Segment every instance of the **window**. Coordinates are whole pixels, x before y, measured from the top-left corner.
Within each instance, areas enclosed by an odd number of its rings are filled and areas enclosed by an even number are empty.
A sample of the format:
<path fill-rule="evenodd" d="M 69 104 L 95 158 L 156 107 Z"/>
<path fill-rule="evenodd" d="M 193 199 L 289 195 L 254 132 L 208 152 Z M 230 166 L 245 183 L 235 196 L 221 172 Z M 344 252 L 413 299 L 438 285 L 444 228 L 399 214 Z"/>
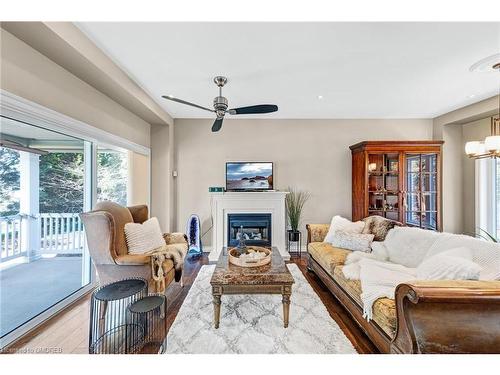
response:
<path fill-rule="evenodd" d="M 85 238 L 79 214 L 88 208 L 89 203 L 86 197 L 87 182 L 85 174 L 86 148 L 88 142 L 7 118 L 1 117 L 1 122 L 0 175 L 0 337 L 4 337 L 45 311 L 91 283 L 90 263 L 85 247 Z"/>
<path fill-rule="evenodd" d="M 109 200 L 124 206 L 127 205 L 128 169 L 128 157 L 127 152 L 122 151 L 108 147 L 98 146 L 97 151 L 97 201 Z"/>
<path fill-rule="evenodd" d="M 0 349 L 53 315 L 94 287 L 92 266 L 87 247 L 83 226 L 79 218 L 79 213 L 91 210 L 98 200 L 108 199 L 124 205 L 130 202 L 137 204 L 147 204 L 149 200 L 149 149 L 33 103 L 3 90 L 0 95 L 0 266 Z"/>
<path fill-rule="evenodd" d="M 485 232 L 492 236 L 500 237 L 500 160 L 489 158 L 476 160 L 475 171 L 476 169 L 476 186 L 475 190 L 476 202 L 476 215 L 475 219 L 476 227 L 476 234 L 482 237 L 488 236 Z"/>

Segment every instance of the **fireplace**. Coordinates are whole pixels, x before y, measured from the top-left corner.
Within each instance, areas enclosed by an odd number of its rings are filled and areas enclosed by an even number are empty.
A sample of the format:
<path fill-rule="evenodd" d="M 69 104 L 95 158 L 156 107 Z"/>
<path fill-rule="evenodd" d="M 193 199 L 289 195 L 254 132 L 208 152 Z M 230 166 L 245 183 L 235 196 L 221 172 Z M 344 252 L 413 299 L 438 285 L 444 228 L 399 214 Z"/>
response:
<path fill-rule="evenodd" d="M 240 234 L 240 228 L 243 227 L 243 234 L 247 245 L 267 246 L 271 246 L 271 214 L 250 213 L 246 214 L 237 213 L 239 214 L 228 214 L 228 227 L 227 239 L 228 246 L 236 246 L 238 242 Z"/>

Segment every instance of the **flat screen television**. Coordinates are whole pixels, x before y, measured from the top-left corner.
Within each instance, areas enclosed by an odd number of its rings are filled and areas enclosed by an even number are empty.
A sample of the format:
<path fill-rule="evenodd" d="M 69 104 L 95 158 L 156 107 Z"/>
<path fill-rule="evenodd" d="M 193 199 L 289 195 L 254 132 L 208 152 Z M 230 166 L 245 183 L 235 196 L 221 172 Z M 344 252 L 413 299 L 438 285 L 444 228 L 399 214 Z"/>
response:
<path fill-rule="evenodd" d="M 273 190 L 273 162 L 226 162 L 226 191 L 252 191 Z"/>

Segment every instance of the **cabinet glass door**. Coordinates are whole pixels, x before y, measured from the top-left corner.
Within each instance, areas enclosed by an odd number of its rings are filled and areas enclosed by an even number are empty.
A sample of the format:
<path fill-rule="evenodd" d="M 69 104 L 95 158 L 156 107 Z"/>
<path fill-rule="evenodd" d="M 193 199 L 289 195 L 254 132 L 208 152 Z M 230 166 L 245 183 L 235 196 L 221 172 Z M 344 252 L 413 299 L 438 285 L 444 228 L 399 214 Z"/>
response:
<path fill-rule="evenodd" d="M 401 190 L 399 186 L 400 157 L 400 153 L 374 153 L 368 155 L 368 211 L 369 215 L 377 215 L 385 217 L 392 220 L 402 221 L 399 215 L 400 211 L 400 194 Z"/>
<path fill-rule="evenodd" d="M 437 201 L 438 185 L 437 181 L 438 165 L 437 154 L 432 153 L 430 154 L 406 154 L 406 191 L 405 214 L 406 224 L 432 230 L 438 230 L 437 211 Z"/>

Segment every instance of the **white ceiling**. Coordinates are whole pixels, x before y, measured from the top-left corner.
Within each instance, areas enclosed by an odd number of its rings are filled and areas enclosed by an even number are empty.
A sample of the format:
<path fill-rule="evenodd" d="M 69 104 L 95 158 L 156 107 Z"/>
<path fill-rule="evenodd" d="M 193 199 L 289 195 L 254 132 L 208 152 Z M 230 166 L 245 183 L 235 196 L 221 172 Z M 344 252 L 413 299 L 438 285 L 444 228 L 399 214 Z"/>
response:
<path fill-rule="evenodd" d="M 161 95 L 172 95 L 205 106 L 212 107 L 212 100 L 217 94 L 217 88 L 211 80 L 216 75 L 225 75 L 230 79 L 222 94 L 228 98 L 230 107 L 272 103 L 280 106 L 277 113 L 255 116 L 261 118 L 431 118 L 492 96 L 498 92 L 499 79 L 496 73 L 471 73 L 468 68 L 477 61 L 500 51 L 500 23 L 125 23 L 106 23 L 86 22 L 77 24 L 84 32 L 175 118 L 208 118 L 211 113 L 161 99 Z"/>

